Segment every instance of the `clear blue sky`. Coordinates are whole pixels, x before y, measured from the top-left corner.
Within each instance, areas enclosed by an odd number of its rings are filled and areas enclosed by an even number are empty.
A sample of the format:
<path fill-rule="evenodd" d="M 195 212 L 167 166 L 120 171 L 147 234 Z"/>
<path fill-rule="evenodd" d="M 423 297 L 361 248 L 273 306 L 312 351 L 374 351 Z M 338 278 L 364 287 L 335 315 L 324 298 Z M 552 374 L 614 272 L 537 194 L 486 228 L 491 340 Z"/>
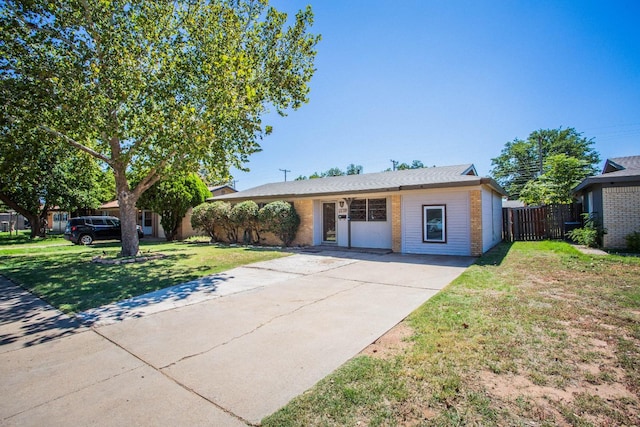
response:
<path fill-rule="evenodd" d="M 312 32 L 323 36 L 317 47 L 316 73 L 311 83 L 310 102 L 284 118 L 267 116 L 264 123 L 274 125 L 274 133 L 261 141 L 263 151 L 250 156 L 249 173 L 233 171 L 239 190 L 285 179 L 280 169 L 289 169 L 288 179 L 354 163 L 364 166 L 364 173 L 379 172 L 391 166 L 390 159 L 408 163 L 417 159 L 429 166 L 474 163 L 480 175 L 489 175 L 492 158 L 498 156 L 505 143 L 516 138 L 525 139 L 533 130 L 573 126 L 586 137 L 593 138 L 603 161 L 609 157 L 640 155 L 640 3 L 636 1 L 388 1 L 318 0 L 310 2 L 316 16 Z M 270 3 L 292 15 L 309 1 L 279 0 Z"/>

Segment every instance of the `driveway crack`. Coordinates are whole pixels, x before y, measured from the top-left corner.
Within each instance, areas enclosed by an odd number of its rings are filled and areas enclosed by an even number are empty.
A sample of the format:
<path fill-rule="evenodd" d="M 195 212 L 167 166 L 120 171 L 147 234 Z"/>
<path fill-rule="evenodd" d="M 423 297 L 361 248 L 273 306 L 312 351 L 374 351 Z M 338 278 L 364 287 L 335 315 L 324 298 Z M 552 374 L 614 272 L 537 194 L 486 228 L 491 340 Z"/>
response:
<path fill-rule="evenodd" d="M 239 335 L 233 337 L 224 342 L 218 344 L 200 352 L 185 356 L 165 366 L 158 368 L 162 370 L 169 368 L 191 358 L 203 355 L 216 349 L 229 344 L 237 340 L 254 333 L 260 329 L 270 324 L 276 320 L 293 314 L 305 308 L 327 300 L 342 293 L 358 288 L 367 284 L 366 282 L 359 282 L 354 281 L 356 285 L 324 296 L 324 297 L 306 303 L 297 307 L 293 310 L 277 315 L 262 323 L 250 330 Z"/>

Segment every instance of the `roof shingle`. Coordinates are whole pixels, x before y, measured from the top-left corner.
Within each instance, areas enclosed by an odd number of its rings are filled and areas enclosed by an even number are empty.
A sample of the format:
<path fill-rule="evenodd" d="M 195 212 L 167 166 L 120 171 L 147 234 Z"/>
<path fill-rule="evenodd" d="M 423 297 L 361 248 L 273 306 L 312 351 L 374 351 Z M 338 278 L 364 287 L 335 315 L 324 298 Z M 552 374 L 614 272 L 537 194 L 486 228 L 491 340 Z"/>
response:
<path fill-rule="evenodd" d="M 487 179 L 478 177 L 472 164 L 415 169 L 396 171 L 322 178 L 266 184 L 236 193 L 214 197 L 215 200 L 252 199 L 266 198 L 305 197 L 324 195 L 334 195 L 354 193 L 368 193 L 430 187 L 443 187 L 463 185 L 473 185 L 487 182 Z M 491 180 L 498 192 L 504 192 L 495 182 Z"/>

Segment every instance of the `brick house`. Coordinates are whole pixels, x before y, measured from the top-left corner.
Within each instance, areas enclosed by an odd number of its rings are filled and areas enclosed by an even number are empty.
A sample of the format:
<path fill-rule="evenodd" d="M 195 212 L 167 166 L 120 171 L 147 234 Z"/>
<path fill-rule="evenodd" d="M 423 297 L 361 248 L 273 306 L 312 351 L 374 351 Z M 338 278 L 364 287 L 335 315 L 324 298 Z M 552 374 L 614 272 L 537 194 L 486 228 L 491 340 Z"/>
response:
<path fill-rule="evenodd" d="M 323 245 L 389 249 L 401 253 L 479 256 L 501 241 L 502 215 L 502 197 L 507 194 L 493 179 L 479 177 L 473 164 L 461 165 L 323 178 L 267 184 L 231 194 L 214 197 L 209 200 L 222 200 L 234 203 L 250 199 L 261 205 L 276 200 L 285 200 L 293 204 L 302 220 L 294 244 L 306 246 Z"/>
<path fill-rule="evenodd" d="M 587 178 L 574 189 L 574 194 L 581 199 L 584 212 L 592 214 L 607 231 L 603 238 L 603 247 L 608 248 L 626 248 L 625 236 L 635 231 L 640 231 L 640 156 L 629 156 L 607 159 L 601 174 Z"/>

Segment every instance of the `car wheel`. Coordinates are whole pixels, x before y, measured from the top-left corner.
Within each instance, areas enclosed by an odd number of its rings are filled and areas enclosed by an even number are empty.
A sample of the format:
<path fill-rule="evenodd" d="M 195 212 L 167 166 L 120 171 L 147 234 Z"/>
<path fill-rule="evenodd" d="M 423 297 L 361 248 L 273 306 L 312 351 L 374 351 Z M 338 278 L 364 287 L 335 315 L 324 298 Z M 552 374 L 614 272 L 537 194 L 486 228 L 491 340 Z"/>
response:
<path fill-rule="evenodd" d="M 91 235 L 85 234 L 86 235 L 82 235 L 79 239 L 79 242 L 84 245 L 89 245 L 93 242 L 93 238 Z"/>

